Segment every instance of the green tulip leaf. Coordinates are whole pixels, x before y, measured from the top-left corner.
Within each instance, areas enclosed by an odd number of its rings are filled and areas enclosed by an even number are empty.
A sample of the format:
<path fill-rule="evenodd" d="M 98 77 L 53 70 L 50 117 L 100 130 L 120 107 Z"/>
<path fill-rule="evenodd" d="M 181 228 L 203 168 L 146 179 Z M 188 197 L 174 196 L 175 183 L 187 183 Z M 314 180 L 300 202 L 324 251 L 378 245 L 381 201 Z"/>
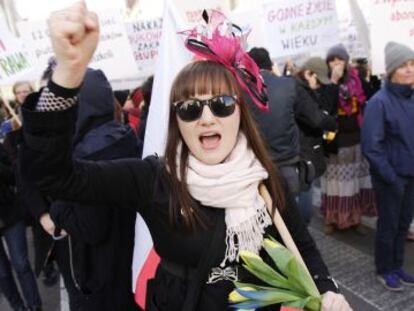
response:
<path fill-rule="evenodd" d="M 231 305 L 230 306 L 231 308 L 240 309 L 244 309 L 242 310 L 249 309 L 256 309 L 258 308 L 272 305 L 273 303 L 265 301 L 262 301 L 250 300 L 248 301 L 247 301 Z"/>
<path fill-rule="evenodd" d="M 253 309 L 278 304 L 289 307 L 302 309 L 310 311 L 319 311 L 321 306 L 321 297 L 315 284 L 303 265 L 297 260 L 289 250 L 272 237 L 265 239 L 263 245 L 266 251 L 274 262 L 277 269 L 272 268 L 271 266 L 264 262 L 262 258 L 255 254 L 247 251 L 240 252 L 240 256 L 244 262 L 243 267 L 248 271 L 267 285 L 260 285 L 238 282 L 234 282 L 235 286 L 235 290 L 229 295 L 229 299 L 232 304 L 231 307 L 236 309 L 245 310 Z"/>
<path fill-rule="evenodd" d="M 321 298 L 320 296 L 318 297 L 309 297 L 309 299 L 306 305 L 306 309 L 312 311 L 319 311 L 321 308 Z"/>
<path fill-rule="evenodd" d="M 247 291 L 239 288 L 235 290 L 242 296 L 250 299 L 253 300 L 266 301 L 274 303 L 272 304 L 280 303 L 288 301 L 295 301 L 300 299 L 303 297 L 298 296 L 291 292 L 278 289 L 269 290 Z"/>
<path fill-rule="evenodd" d="M 298 300 L 289 302 L 283 303 L 283 306 L 292 308 L 299 309 L 303 310 L 305 308 L 307 301 L 308 303 L 307 299 L 302 299 Z"/>
<path fill-rule="evenodd" d="M 296 284 L 300 284 L 301 286 L 309 296 L 318 297 L 320 296 L 319 292 L 315 284 L 307 272 L 306 273 L 305 267 L 295 259 L 291 260 L 288 264 L 288 269 L 291 273 L 288 276 L 289 279 L 295 281 L 292 283 Z"/>
<path fill-rule="evenodd" d="M 276 271 L 262 260 L 259 256 L 246 256 L 241 252 L 241 257 L 245 263 L 244 267 L 251 273 L 261 280 L 270 285 L 273 286 L 289 289 L 290 288 L 288 280 L 282 275 Z"/>
<path fill-rule="evenodd" d="M 311 296 L 319 296 L 319 293 L 313 281 L 303 266 L 291 253 L 287 248 L 278 242 L 273 240 L 265 239 L 264 242 L 264 247 L 266 251 L 273 260 L 282 273 L 287 276 L 289 280 L 292 280 L 291 284 L 298 290 L 303 292 Z"/>

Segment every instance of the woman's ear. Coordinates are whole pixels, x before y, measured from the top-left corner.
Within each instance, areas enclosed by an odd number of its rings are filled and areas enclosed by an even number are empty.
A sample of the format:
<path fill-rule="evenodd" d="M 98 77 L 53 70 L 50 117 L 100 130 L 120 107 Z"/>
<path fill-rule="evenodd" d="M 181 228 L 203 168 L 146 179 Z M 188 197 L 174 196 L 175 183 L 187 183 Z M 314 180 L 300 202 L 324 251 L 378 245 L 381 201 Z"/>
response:
<path fill-rule="evenodd" d="M 305 79 L 309 81 L 311 78 L 313 73 L 308 69 L 307 68 L 304 72 L 304 75 Z"/>

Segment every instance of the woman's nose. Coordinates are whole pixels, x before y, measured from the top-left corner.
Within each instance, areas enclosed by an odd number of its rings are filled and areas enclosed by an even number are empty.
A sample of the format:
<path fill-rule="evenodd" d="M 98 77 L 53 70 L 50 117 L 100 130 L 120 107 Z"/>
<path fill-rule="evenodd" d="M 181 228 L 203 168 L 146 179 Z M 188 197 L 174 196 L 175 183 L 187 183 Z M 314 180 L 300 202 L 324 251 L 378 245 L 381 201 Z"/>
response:
<path fill-rule="evenodd" d="M 203 110 L 200 119 L 200 124 L 205 125 L 209 125 L 214 123 L 215 121 L 215 117 L 210 109 L 206 104 L 203 108 Z"/>

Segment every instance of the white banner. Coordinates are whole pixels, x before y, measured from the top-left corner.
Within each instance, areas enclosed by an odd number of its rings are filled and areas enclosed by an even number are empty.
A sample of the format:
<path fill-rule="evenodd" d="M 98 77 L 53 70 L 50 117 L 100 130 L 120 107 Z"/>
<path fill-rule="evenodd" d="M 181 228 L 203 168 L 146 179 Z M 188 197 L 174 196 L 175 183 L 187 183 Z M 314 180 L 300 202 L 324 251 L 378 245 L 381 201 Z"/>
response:
<path fill-rule="evenodd" d="M 202 13 L 204 9 L 208 10 L 213 9 L 223 12 L 224 14 L 228 14 L 228 8 L 222 0 L 172 0 L 173 5 L 177 8 L 177 10 L 181 15 L 184 21 L 191 26 L 197 25 L 198 24 L 203 23 L 202 17 Z"/>
<path fill-rule="evenodd" d="M 144 157 L 156 153 L 162 156 L 165 151 L 166 139 L 169 117 L 169 96 L 172 83 L 176 75 L 185 65 L 191 61 L 191 53 L 184 47 L 184 37 L 177 34 L 177 32 L 187 29 L 188 26 L 175 6 L 169 0 L 165 0 L 162 34 L 160 45 L 159 56 L 156 62 L 156 73 L 154 78 L 153 93 L 146 127 L 144 148 L 143 153 Z M 135 301 L 144 309 L 147 278 L 152 277 L 155 271 L 153 263 L 149 263 L 149 261 L 157 261 L 155 254 L 151 250 L 153 245 L 151 236 L 149 230 L 141 216 L 138 213 L 135 228 L 135 240 L 132 273 L 133 287 L 135 294 Z M 145 267 L 153 267 L 149 271 L 145 271 Z"/>
<path fill-rule="evenodd" d="M 370 11 L 371 15 L 371 26 L 370 31 L 372 51 L 373 70 L 374 74 L 380 74 L 385 73 L 385 63 L 384 48 L 388 41 L 393 41 L 407 45 L 414 48 L 414 0 L 395 0 L 391 1 L 387 0 L 371 0 L 371 7 Z"/>
<path fill-rule="evenodd" d="M 158 54 L 158 50 L 160 42 L 162 27 L 162 17 L 145 20 L 140 20 L 126 23 L 127 32 L 133 55 L 138 68 L 139 76 L 143 78 L 154 74 L 155 62 Z"/>
<path fill-rule="evenodd" d="M 336 10 L 335 0 L 279 0 L 263 4 L 264 14 L 265 32 L 270 53 L 272 57 L 277 58 L 283 56 L 294 55 L 319 50 L 324 50 L 338 43 L 339 41 L 339 35 L 338 20 Z"/>
<path fill-rule="evenodd" d="M 232 12 L 229 17 L 230 21 L 240 27 L 244 30 L 249 29 L 250 33 L 247 39 L 247 47 L 243 47 L 248 51 L 254 47 L 266 47 L 265 31 L 263 23 L 263 13 L 260 7 L 250 10 L 252 11 L 244 11 Z"/>
<path fill-rule="evenodd" d="M 363 43 L 360 38 L 357 28 L 356 23 L 353 17 L 349 1 L 337 0 L 337 8 L 339 24 L 340 36 L 340 40 L 344 45 L 350 55 L 351 59 L 358 58 L 366 58 L 368 55 Z"/>
<path fill-rule="evenodd" d="M 115 80 L 138 76 L 138 70 L 131 49 L 120 10 L 113 10 L 109 11 L 98 12 L 100 25 L 100 40 L 96 51 L 90 64 L 90 67 L 103 70 L 109 80 Z M 47 64 L 48 60 L 53 54 L 52 48 L 46 21 L 33 21 L 29 22 L 22 22 L 18 24 L 19 31 L 28 51 L 31 55 L 36 64 L 33 70 L 28 78 L 32 80 L 39 79 Z"/>
<path fill-rule="evenodd" d="M 29 56 L 24 49 L 22 43 L 19 39 L 14 37 L 7 29 L 5 24 L 1 23 L 0 26 L 0 85 L 12 84 L 16 81 L 23 78 L 32 68 Z"/>

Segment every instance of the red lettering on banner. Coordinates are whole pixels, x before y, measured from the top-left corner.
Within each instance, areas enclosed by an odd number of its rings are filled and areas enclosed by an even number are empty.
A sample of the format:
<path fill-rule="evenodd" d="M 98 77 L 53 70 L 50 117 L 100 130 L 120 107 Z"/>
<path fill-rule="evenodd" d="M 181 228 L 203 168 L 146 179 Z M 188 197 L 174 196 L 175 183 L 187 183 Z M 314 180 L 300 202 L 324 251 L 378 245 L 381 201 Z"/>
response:
<path fill-rule="evenodd" d="M 310 1 L 307 3 L 306 14 L 307 15 L 311 15 L 328 11 L 334 11 L 335 9 L 334 5 L 334 1 L 330 0 L 323 0 L 319 1 Z"/>
<path fill-rule="evenodd" d="M 392 4 L 390 5 L 395 6 L 396 4 L 410 2 L 414 2 L 414 0 L 375 0 L 374 5 L 383 5 Z"/>
<path fill-rule="evenodd" d="M 205 9 L 197 9 L 199 10 L 191 11 L 187 11 L 185 14 L 187 18 L 188 22 L 193 23 L 200 22 L 202 19 L 202 14 L 204 10 Z M 220 6 L 215 7 L 217 8 L 210 8 L 218 11 L 222 11 L 222 10 Z"/>
<path fill-rule="evenodd" d="M 158 55 L 158 51 L 156 50 L 152 50 L 148 51 L 144 51 L 134 52 L 134 56 L 136 61 L 148 60 L 153 59 Z"/>
<path fill-rule="evenodd" d="M 281 21 L 297 18 L 303 16 L 304 14 L 303 9 L 303 5 L 302 3 L 291 7 L 283 8 L 276 10 L 278 11 L 272 10 L 270 10 L 268 14 L 268 21 L 271 22 L 276 21 L 274 20 Z"/>
<path fill-rule="evenodd" d="M 308 15 L 313 15 L 329 11 L 335 11 L 334 0 L 313 0 L 315 1 L 310 1 L 306 3 L 301 3 L 293 6 L 282 8 L 275 10 L 269 10 L 267 16 L 268 22 L 272 23 L 272 22 L 276 21 L 280 22 L 281 21 L 286 21 L 290 19 L 294 19 L 302 17 Z"/>
<path fill-rule="evenodd" d="M 399 22 L 397 21 L 408 20 L 413 19 L 414 21 L 414 11 L 405 11 L 401 12 L 399 11 L 395 11 L 397 12 L 393 12 L 391 16 L 391 20 L 394 21 Z"/>

